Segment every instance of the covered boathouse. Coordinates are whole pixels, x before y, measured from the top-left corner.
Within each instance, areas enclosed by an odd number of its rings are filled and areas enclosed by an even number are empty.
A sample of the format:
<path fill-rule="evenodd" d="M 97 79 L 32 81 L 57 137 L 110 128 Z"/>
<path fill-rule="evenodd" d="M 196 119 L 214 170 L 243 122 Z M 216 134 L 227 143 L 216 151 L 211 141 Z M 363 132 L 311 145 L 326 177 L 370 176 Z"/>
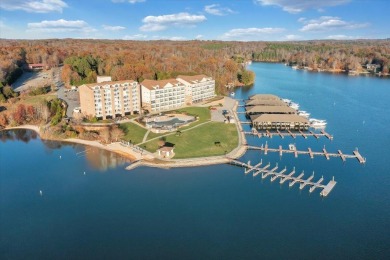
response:
<path fill-rule="evenodd" d="M 250 99 L 245 101 L 245 106 L 249 107 L 250 106 L 288 106 L 287 103 L 286 103 L 279 99 L 280 100 L 268 99 Z"/>
<path fill-rule="evenodd" d="M 252 122 L 253 127 L 262 130 L 297 130 L 295 131 L 304 130 L 308 130 L 309 126 L 309 121 L 305 118 L 295 114 L 263 114 L 259 115 L 251 115 L 250 118 Z"/>
<path fill-rule="evenodd" d="M 296 110 L 288 106 L 271 106 L 260 105 L 256 106 L 250 106 L 246 108 L 246 111 L 247 115 L 262 114 L 296 114 Z"/>
<path fill-rule="evenodd" d="M 267 94 L 255 94 L 251 96 L 250 95 L 249 100 L 280 100 L 280 97 L 276 96 L 277 95 Z"/>

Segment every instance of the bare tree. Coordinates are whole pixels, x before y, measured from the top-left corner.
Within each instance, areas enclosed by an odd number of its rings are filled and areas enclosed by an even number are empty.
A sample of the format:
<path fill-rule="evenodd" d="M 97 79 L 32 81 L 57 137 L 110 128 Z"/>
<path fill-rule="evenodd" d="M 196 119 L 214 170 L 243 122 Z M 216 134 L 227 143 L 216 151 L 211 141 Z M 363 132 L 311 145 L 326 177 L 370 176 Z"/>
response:
<path fill-rule="evenodd" d="M 116 141 L 124 136 L 124 134 L 123 130 L 118 127 L 119 126 L 114 126 L 113 128 L 112 126 L 111 133 L 111 139 Z"/>
<path fill-rule="evenodd" d="M 108 143 L 110 140 L 110 132 L 108 128 L 102 128 L 104 129 L 100 130 L 99 135 L 101 138 L 101 139 L 104 143 Z"/>
<path fill-rule="evenodd" d="M 50 117 L 50 111 L 46 104 L 42 104 L 37 107 L 37 117 L 39 117 L 45 122 L 43 123 L 47 123 Z"/>

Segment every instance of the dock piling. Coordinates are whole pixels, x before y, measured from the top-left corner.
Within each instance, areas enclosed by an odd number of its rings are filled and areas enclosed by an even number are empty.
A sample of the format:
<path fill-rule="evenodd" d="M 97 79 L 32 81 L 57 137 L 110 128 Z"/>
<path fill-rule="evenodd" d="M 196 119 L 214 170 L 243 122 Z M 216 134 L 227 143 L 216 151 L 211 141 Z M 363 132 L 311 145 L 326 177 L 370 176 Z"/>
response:
<path fill-rule="evenodd" d="M 353 151 L 353 154 L 344 154 L 339 150 L 335 153 L 329 153 L 324 147 L 321 152 L 315 152 L 310 148 L 307 149 L 309 150 L 297 150 L 296 147 L 292 150 L 288 149 L 283 149 L 281 145 L 280 144 L 278 148 L 269 148 L 267 143 L 266 146 L 247 146 L 248 151 L 249 150 L 257 150 L 264 151 L 266 156 L 269 152 L 278 152 L 281 157 L 284 153 L 293 153 L 295 157 L 298 157 L 298 155 L 309 155 L 312 160 L 315 156 L 323 156 L 328 160 L 330 160 L 330 157 L 338 157 L 342 159 L 344 161 L 346 161 L 346 159 L 350 159 L 354 158 L 358 160 L 362 164 L 366 162 L 366 160 L 357 150 Z"/>
<path fill-rule="evenodd" d="M 280 185 L 287 181 L 290 181 L 289 186 L 290 187 L 294 186 L 297 182 L 301 185 L 298 187 L 302 190 L 306 186 L 310 186 L 309 193 L 313 192 L 316 188 L 322 189 L 320 195 L 325 197 L 332 191 L 336 183 L 333 176 L 332 180 L 326 185 L 321 184 L 325 178 L 323 176 L 316 182 L 311 181 L 314 177 L 314 170 L 312 175 L 308 179 L 304 180 L 303 178 L 304 174 L 304 170 L 300 175 L 296 177 L 292 176 L 295 174 L 295 166 L 290 174 L 285 174 L 287 168 L 285 167 L 281 172 L 276 172 L 278 165 L 273 168 L 268 170 L 271 164 L 269 163 L 262 168 L 258 166 L 261 165 L 261 162 L 253 166 L 248 165 L 250 164 L 245 163 L 232 159 L 231 159 L 229 164 L 240 166 L 252 170 L 254 169 L 256 171 L 252 175 L 256 176 L 261 173 L 262 175 L 262 180 L 271 175 L 271 182 L 275 181 L 278 178 L 280 178 Z"/>
<path fill-rule="evenodd" d="M 285 136 L 289 136 L 295 139 L 297 135 L 300 135 L 307 140 L 308 136 L 312 136 L 318 139 L 321 137 L 325 137 L 331 140 L 333 140 L 333 136 L 326 132 L 322 130 L 321 133 L 314 133 L 313 131 L 309 131 L 306 133 L 301 130 L 300 129 L 297 133 L 293 133 L 290 129 L 284 132 L 277 130 L 274 132 L 270 132 L 269 130 L 265 130 L 265 132 L 261 132 L 257 130 L 255 131 L 251 130 L 253 131 L 244 131 L 243 130 L 244 134 L 256 136 L 260 138 L 265 137 L 271 138 L 275 135 L 284 138 Z M 243 123 L 247 124 L 247 121 Z"/>

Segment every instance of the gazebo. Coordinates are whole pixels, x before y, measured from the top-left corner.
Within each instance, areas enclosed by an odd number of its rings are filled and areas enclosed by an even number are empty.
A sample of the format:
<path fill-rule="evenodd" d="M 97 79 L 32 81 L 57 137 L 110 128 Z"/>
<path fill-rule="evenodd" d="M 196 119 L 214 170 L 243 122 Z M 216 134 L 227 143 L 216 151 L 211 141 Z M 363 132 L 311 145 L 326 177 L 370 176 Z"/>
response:
<path fill-rule="evenodd" d="M 174 156 L 174 152 L 173 151 L 174 147 L 166 146 L 164 146 L 162 147 L 157 150 L 158 156 L 165 158 L 170 158 Z"/>

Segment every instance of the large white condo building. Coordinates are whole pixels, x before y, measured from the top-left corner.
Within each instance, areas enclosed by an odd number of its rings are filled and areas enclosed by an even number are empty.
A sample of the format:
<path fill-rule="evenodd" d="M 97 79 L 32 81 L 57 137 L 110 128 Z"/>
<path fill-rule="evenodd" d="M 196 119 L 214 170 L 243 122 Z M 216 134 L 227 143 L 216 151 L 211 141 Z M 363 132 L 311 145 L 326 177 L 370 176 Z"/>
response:
<path fill-rule="evenodd" d="M 181 107 L 186 104 L 186 86 L 178 80 L 174 79 L 170 79 L 166 80 L 144 80 L 141 84 L 142 107 L 152 112 L 172 109 Z"/>
<path fill-rule="evenodd" d="M 141 83 L 132 80 L 114 81 L 104 81 L 110 79 L 98 80 L 103 82 L 89 84 L 85 84 L 79 87 L 81 110 L 84 116 L 90 116 L 104 119 L 109 118 L 114 118 L 118 116 L 123 116 L 128 114 L 139 113 L 143 110 L 147 110 L 152 113 L 155 112 L 174 109 L 209 99 L 215 96 L 215 81 L 210 77 L 203 75 L 196 75 L 194 76 L 179 76 L 175 79 L 159 80 L 145 80 Z"/>
<path fill-rule="evenodd" d="M 186 87 L 186 92 L 187 96 L 190 96 L 191 102 L 192 103 L 194 103 L 206 100 L 215 97 L 215 80 L 205 75 L 200 75 L 190 76 L 178 75 L 177 80 L 184 84 L 187 88 Z"/>
<path fill-rule="evenodd" d="M 132 80 L 126 80 L 124 81 L 102 82 L 101 83 L 85 84 L 79 87 L 81 111 L 85 116 L 95 117 L 104 119 L 109 118 L 114 118 L 118 116 L 122 116 L 135 113 L 139 113 L 141 110 L 140 88 L 138 83 Z"/>

